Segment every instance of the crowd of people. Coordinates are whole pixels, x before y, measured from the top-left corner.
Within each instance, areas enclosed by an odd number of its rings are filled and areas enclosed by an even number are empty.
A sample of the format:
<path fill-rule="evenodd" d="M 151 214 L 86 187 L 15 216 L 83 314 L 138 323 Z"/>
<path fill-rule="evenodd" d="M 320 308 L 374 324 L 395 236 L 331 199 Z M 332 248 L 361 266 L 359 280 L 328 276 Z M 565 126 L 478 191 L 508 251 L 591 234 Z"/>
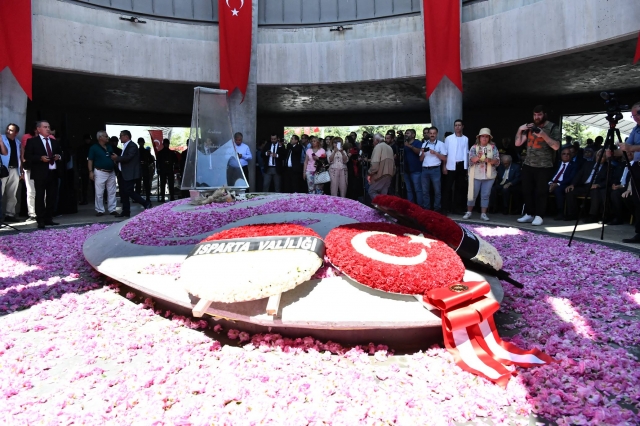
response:
<path fill-rule="evenodd" d="M 548 120 L 546 108 L 540 104 L 533 109 L 532 121 L 517 128 L 514 141 L 507 137 L 495 141 L 490 128 L 483 128 L 471 141 L 464 134 L 464 122 L 456 119 L 453 133 L 445 134 L 443 140 L 439 139 L 439 129 L 434 126 L 422 129 L 422 138 L 418 140 L 415 129 L 398 130 L 390 129 L 384 135 L 363 133 L 359 140 L 354 132 L 343 141 L 341 137 L 291 136 L 288 143 L 275 134 L 257 146 L 256 189 L 268 192 L 302 192 L 348 197 L 368 204 L 377 194 L 389 194 L 401 196 L 425 208 L 445 214 L 461 214 L 465 220 L 472 218 L 478 201 L 480 218 L 488 222 L 490 213 L 523 214 L 517 221 L 540 227 L 550 211 L 555 210 L 554 220 L 576 221 L 580 213 L 580 201 L 584 199 L 589 207 L 580 218 L 584 223 L 603 221 L 610 225 L 620 225 L 635 219 L 636 235 L 623 241 L 640 244 L 640 198 L 634 193 L 631 176 L 638 175 L 640 155 L 640 102 L 632 107 L 632 117 L 638 123 L 625 143 L 605 147 L 602 135 L 586 141 L 584 148 L 567 135 L 563 145 L 560 126 Z"/>
<path fill-rule="evenodd" d="M 256 151 L 256 190 L 266 192 L 325 194 L 350 198 L 368 204 L 379 194 L 398 195 L 425 208 L 445 214 L 461 214 L 465 220 L 472 217 L 479 201 L 480 219 L 488 221 L 491 213 L 523 213 L 518 222 L 538 226 L 543 224 L 549 210 L 555 205 L 555 220 L 578 221 L 581 200 L 589 200 L 589 210 L 580 219 L 587 223 L 601 221 L 613 225 L 628 223 L 631 216 L 636 221 L 636 235 L 624 242 L 640 243 L 640 199 L 632 183 L 640 168 L 640 102 L 632 106 L 632 117 L 638 123 L 625 143 L 604 145 L 603 137 L 587 140 L 584 148 L 567 136 L 562 146 L 560 126 L 548 120 L 545 106 L 536 106 L 533 110 L 533 121 L 519 126 L 512 144 L 510 137 L 495 141 L 490 128 L 483 128 L 470 140 L 464 133 L 464 121 L 454 121 L 454 131 L 439 139 L 439 129 L 434 126 L 422 129 L 422 138 L 418 139 L 415 129 L 398 130 L 390 129 L 384 135 L 363 133 L 360 138 L 353 132 L 345 138 L 313 135 L 292 135 L 287 143 L 277 134 L 258 144 Z M 21 180 L 26 191 L 26 214 L 41 227 L 57 224 L 52 220 L 71 203 L 77 212 L 75 193 L 73 159 L 77 160 L 80 205 L 89 203 L 89 192 L 93 193 L 97 217 L 109 214 L 121 218 L 129 217 L 131 200 L 150 209 L 151 182 L 157 170 L 160 179 L 158 199 L 165 200 L 165 188 L 169 187 L 169 200 L 175 200 L 175 173 L 184 169 L 184 158 L 169 148 L 169 140 L 165 139 L 155 159 L 142 137 L 133 144 L 129 130 L 121 130 L 119 137 L 109 137 L 105 131 L 98 131 L 95 144 L 89 134 L 72 157 L 64 143 L 59 142 L 47 121 L 41 121 L 19 141 L 16 137 L 20 130 L 16 123 L 7 125 L 0 145 L 2 198 L 1 220 L 15 223 Z M 247 176 L 251 152 L 239 133 L 233 136 L 237 147 L 244 147 L 240 165 Z M 117 213 L 116 191 L 119 187 L 122 209 Z"/>

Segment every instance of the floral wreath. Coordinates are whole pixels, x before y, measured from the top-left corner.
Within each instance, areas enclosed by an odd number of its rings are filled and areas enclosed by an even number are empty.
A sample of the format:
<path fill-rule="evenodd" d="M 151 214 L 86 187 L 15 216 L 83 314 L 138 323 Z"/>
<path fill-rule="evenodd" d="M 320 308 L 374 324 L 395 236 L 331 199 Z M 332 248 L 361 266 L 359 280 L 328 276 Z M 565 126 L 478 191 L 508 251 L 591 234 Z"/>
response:
<path fill-rule="evenodd" d="M 373 201 L 374 207 L 397 220 L 399 224 L 416 229 L 421 232 L 430 234 L 442 241 L 458 253 L 467 267 L 496 276 L 500 279 L 508 282 L 517 287 L 524 287 L 520 283 L 511 278 L 509 273 L 502 269 L 503 261 L 496 249 L 490 244 L 469 230 L 462 227 L 454 221 L 443 215 L 430 210 L 424 209 L 411 202 L 395 196 L 383 195 L 377 195 Z M 469 242 L 473 243 L 469 251 Z"/>
<path fill-rule="evenodd" d="M 421 234 L 414 229 L 398 225 L 385 223 L 357 223 L 337 227 L 330 231 L 325 240 L 327 248 L 327 257 L 336 268 L 355 281 L 372 288 L 388 292 L 417 295 L 425 293 L 430 290 L 459 283 L 464 276 L 465 268 L 459 256 L 443 242 Z"/>
<path fill-rule="evenodd" d="M 227 303 L 231 303 L 261 299 L 285 292 L 311 279 L 323 263 L 324 253 L 324 244 L 318 234 L 310 228 L 295 224 L 256 224 L 237 227 L 211 235 L 197 244 L 182 265 L 180 280 L 185 289 L 191 294 L 206 300 Z"/>

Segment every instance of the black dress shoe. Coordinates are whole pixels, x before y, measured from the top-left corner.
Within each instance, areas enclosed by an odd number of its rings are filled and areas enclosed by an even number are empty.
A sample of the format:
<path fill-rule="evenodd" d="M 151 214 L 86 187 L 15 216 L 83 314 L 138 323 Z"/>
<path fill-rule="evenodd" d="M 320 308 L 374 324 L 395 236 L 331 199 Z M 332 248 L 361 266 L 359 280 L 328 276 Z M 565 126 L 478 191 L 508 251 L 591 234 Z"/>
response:
<path fill-rule="evenodd" d="M 100 217 L 104 215 L 104 213 L 102 212 L 97 212 L 96 215 L 98 217 Z"/>
<path fill-rule="evenodd" d="M 112 211 L 114 212 L 110 212 L 109 215 L 117 216 L 118 214 L 118 212 L 116 211 Z"/>
<path fill-rule="evenodd" d="M 50 220 L 44 222 L 45 225 L 54 226 L 59 225 L 59 223 L 54 222 Z"/>
<path fill-rule="evenodd" d="M 588 224 L 592 223 L 596 223 L 600 220 L 597 217 L 593 216 L 589 216 L 583 220 L 583 223 Z"/>
<path fill-rule="evenodd" d="M 555 222 L 556 221 L 560 221 L 565 220 L 565 216 L 562 214 L 560 214 L 554 217 Z"/>
<path fill-rule="evenodd" d="M 623 221 L 617 218 L 614 219 L 607 223 L 607 225 L 615 226 L 618 225 L 622 225 L 623 223 Z"/>
<path fill-rule="evenodd" d="M 629 243 L 640 244 L 640 234 L 636 234 L 634 237 L 627 239 L 623 239 L 622 242 L 625 243 Z"/>
<path fill-rule="evenodd" d="M 5 215 L 4 220 L 4 221 L 8 223 L 13 223 L 18 222 L 20 221 L 13 216 L 7 215 Z"/>
<path fill-rule="evenodd" d="M 118 218 L 129 218 L 130 216 L 130 214 L 126 214 L 120 213 L 121 214 L 116 214 L 115 217 Z"/>
<path fill-rule="evenodd" d="M 570 216 L 565 216 L 564 220 L 567 221 L 575 221 L 577 218 L 577 216 L 573 215 L 568 215 Z"/>

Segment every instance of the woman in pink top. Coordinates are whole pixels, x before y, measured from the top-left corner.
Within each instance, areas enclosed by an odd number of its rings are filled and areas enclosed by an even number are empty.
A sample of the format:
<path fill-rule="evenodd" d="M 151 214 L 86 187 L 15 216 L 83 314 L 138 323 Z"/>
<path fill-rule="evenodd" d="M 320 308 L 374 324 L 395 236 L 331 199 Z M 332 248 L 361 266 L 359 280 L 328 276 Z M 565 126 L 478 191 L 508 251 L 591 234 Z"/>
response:
<path fill-rule="evenodd" d="M 311 148 L 306 150 L 305 161 L 303 170 L 303 177 L 307 182 L 309 194 L 323 194 L 323 184 L 314 185 L 314 175 L 316 170 L 315 163 L 316 159 L 322 156 L 326 156 L 325 150 L 321 148 L 318 138 L 314 136 L 311 140 Z"/>

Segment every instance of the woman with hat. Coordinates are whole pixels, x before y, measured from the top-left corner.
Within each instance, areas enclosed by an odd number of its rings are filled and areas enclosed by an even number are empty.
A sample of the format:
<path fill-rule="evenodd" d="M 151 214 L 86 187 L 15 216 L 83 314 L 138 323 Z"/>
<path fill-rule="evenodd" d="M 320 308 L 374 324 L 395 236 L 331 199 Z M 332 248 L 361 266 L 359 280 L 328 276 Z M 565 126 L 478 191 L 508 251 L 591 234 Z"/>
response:
<path fill-rule="evenodd" d="M 468 219 L 472 216 L 472 211 L 479 193 L 481 194 L 481 219 L 488 221 L 490 219 L 486 214 L 489 205 L 489 201 L 492 187 L 497 174 L 497 167 L 500 163 L 499 151 L 493 142 L 493 138 L 489 128 L 482 128 L 476 138 L 476 141 L 469 151 L 470 162 L 469 167 L 469 182 L 467 202 L 467 212 L 462 219 Z"/>

